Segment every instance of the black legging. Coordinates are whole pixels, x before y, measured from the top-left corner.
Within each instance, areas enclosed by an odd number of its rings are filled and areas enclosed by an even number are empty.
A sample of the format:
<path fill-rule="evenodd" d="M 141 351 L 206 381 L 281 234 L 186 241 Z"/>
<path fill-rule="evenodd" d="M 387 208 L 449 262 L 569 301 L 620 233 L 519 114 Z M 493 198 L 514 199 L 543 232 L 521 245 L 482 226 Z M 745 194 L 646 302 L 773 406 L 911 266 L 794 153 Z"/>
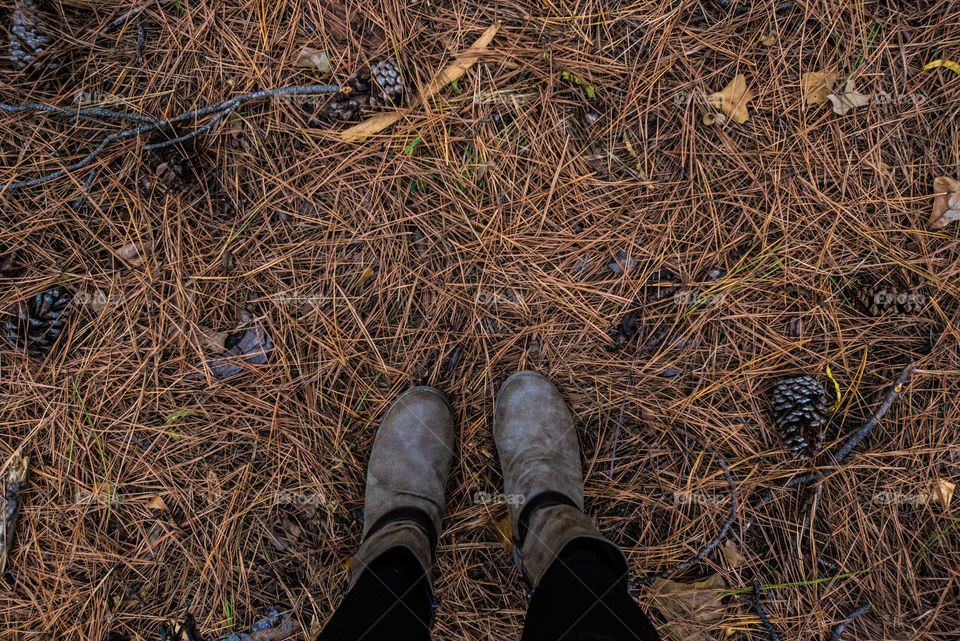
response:
<path fill-rule="evenodd" d="M 548 569 L 532 597 L 521 641 L 660 641 L 657 632 L 627 591 L 626 577 L 618 574 L 595 548 L 596 543 L 581 539 L 570 542 Z M 396 548 L 386 552 L 373 561 L 346 596 L 317 641 L 428 641 L 433 611 L 427 579 L 413 554 L 405 548 Z"/>

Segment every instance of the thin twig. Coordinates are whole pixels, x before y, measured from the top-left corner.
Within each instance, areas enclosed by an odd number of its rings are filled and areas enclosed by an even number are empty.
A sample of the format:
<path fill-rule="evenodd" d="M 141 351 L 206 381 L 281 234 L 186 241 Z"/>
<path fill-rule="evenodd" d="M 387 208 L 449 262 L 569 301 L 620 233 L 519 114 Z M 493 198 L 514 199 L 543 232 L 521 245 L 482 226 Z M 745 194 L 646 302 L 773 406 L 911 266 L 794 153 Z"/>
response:
<path fill-rule="evenodd" d="M 613 479 L 614 465 L 618 441 L 621 429 L 622 423 L 627 397 L 627 392 L 625 389 L 623 396 L 620 410 L 615 431 L 614 440 L 612 448 L 610 468 L 608 476 Z M 633 375 L 637 354 L 635 353 L 628 375 L 627 389 L 628 391 L 632 384 Z"/>
<path fill-rule="evenodd" d="M 641 578 L 632 580 L 630 584 L 631 590 L 643 585 L 648 585 L 659 579 L 662 579 L 687 569 L 701 561 L 720 543 L 735 520 L 738 508 L 738 503 L 735 483 L 724 459 L 716 454 L 714 458 L 723 471 L 726 480 L 731 494 L 731 511 L 716 537 L 709 542 L 691 558 L 667 570 Z"/>
<path fill-rule="evenodd" d="M 34 111 L 49 113 L 67 118 L 72 122 L 78 119 L 83 119 L 101 122 L 103 118 L 113 118 L 125 120 L 139 124 L 153 123 L 158 122 L 156 119 L 123 112 L 119 112 L 99 107 L 75 108 L 64 108 L 28 102 L 20 105 L 10 105 L 0 102 L 0 110 L 12 113 L 27 111 Z"/>
<path fill-rule="evenodd" d="M 779 637 L 774 627 L 767 616 L 759 600 L 760 590 L 758 581 L 753 581 L 753 590 L 750 597 L 742 599 L 750 604 L 758 615 L 760 619 L 767 631 L 771 641 L 780 641 Z"/>
<path fill-rule="evenodd" d="M 78 210 L 88 194 L 99 169 L 95 166 L 90 172 L 85 183 L 83 190 L 80 196 L 76 199 L 72 205 L 73 210 Z"/>
<path fill-rule="evenodd" d="M 150 3 L 145 3 L 141 5 L 130 9 L 116 18 L 100 31 L 101 34 L 106 34 L 115 28 L 125 23 L 129 20 L 137 17 L 148 7 Z M 168 0 L 161 0 L 160 5 L 166 4 Z"/>
<path fill-rule="evenodd" d="M 829 641 L 839 641 L 846 627 L 855 619 L 866 612 L 870 609 L 869 603 L 867 603 L 862 605 L 855 610 L 848 614 L 842 622 L 836 626 Z"/>
<path fill-rule="evenodd" d="M 166 119 L 148 119 L 139 127 L 114 133 L 105 137 L 97 147 L 80 161 L 34 179 L 16 182 L 0 187 L 0 191 L 32 187 L 49 182 L 92 163 L 106 147 L 115 141 L 158 130 L 173 124 L 219 112 L 211 121 L 197 130 L 174 140 L 145 147 L 151 149 L 181 142 L 202 134 L 207 131 L 224 116 L 243 104 L 273 97 L 296 95 L 312 95 L 337 92 L 341 89 L 339 85 L 308 85 L 302 86 L 276 88 L 247 93 Z M 69 113 L 69 117 L 93 115 L 90 110 L 81 110 L 73 111 L 32 103 L 16 106 L 0 103 L 0 110 L 11 112 L 35 110 L 62 115 Z M 101 109 L 99 116 L 129 119 L 141 117 Z"/>
<path fill-rule="evenodd" d="M 872 431 L 887 412 L 901 392 L 906 381 L 911 377 L 915 370 L 915 363 L 911 360 L 897 378 L 880 405 L 870 418 L 844 445 L 834 456 L 834 465 L 823 467 L 822 470 L 831 469 L 844 460 L 861 441 Z"/>

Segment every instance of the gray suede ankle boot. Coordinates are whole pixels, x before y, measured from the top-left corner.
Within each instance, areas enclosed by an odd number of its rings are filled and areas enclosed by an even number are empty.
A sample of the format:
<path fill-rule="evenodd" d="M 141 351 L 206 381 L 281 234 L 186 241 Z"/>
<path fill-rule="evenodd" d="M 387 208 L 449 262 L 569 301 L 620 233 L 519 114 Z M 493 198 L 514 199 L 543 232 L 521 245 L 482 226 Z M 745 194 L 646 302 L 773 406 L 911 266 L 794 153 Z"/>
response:
<path fill-rule="evenodd" d="M 429 576 L 441 523 L 444 501 L 444 490 L 453 454 L 454 432 L 452 412 L 445 396 L 433 387 L 416 387 L 401 394 L 387 411 L 376 434 L 369 462 L 366 482 L 364 539 L 351 564 L 349 586 L 353 586 L 364 569 L 377 557 L 388 550 L 399 546 L 407 548 L 414 554 Z"/>
<path fill-rule="evenodd" d="M 578 539 L 592 540 L 615 569 L 627 573 L 626 561 L 619 548 L 600 534 L 593 521 L 583 513 L 584 499 L 579 445 L 570 412 L 556 388 L 544 376 L 532 371 L 521 371 L 510 376 L 502 385 L 495 404 L 494 436 L 501 463 L 514 541 L 515 560 L 521 572 L 534 588 L 567 544 Z"/>

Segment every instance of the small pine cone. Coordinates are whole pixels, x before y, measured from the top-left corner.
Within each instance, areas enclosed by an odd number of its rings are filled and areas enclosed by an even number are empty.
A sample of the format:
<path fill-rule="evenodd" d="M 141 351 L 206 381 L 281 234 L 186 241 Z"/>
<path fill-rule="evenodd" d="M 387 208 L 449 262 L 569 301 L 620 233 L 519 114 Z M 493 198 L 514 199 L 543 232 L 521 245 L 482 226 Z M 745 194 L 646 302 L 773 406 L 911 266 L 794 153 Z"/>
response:
<path fill-rule="evenodd" d="M 401 69 L 393 57 L 375 64 L 371 68 L 371 76 L 378 91 L 371 91 L 371 106 L 399 106 L 403 103 L 404 91 L 404 82 Z"/>
<path fill-rule="evenodd" d="M 373 64 L 369 70 L 363 70 L 354 74 L 348 79 L 346 84 L 350 91 L 336 93 L 325 107 L 323 112 L 334 119 L 347 121 L 358 120 L 365 107 L 401 106 L 404 99 L 404 83 L 401 70 L 394 57 L 384 61 Z"/>
<path fill-rule="evenodd" d="M 774 387 L 772 395 L 774 425 L 787 448 L 801 457 L 812 457 L 821 447 L 825 429 L 827 408 L 825 391 L 822 385 L 810 376 L 803 375 L 779 380 Z"/>
<path fill-rule="evenodd" d="M 49 46 L 51 42 L 49 36 L 45 35 L 46 24 L 34 0 L 15 0 L 12 21 L 12 28 L 8 35 L 10 58 L 19 68 L 24 69 L 29 67 L 40 68 L 38 58 Z"/>
<path fill-rule="evenodd" d="M 48 353 L 61 334 L 70 314 L 73 294 L 61 288 L 56 288 L 17 303 L 10 308 L 6 323 L 6 338 L 11 345 L 21 351 L 41 354 Z"/>
<path fill-rule="evenodd" d="M 856 295 L 857 302 L 865 312 L 871 316 L 876 317 L 888 314 L 895 315 L 910 315 L 918 312 L 926 301 L 924 294 L 916 289 L 910 289 L 893 286 L 877 285 L 868 285 L 857 290 Z"/>

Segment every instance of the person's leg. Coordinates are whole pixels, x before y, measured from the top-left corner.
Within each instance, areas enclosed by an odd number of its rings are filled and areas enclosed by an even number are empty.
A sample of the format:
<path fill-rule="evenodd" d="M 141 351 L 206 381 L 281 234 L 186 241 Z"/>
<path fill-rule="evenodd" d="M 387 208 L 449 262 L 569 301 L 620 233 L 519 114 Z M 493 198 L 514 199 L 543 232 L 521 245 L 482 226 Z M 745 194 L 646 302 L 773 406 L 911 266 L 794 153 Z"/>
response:
<path fill-rule="evenodd" d="M 377 641 L 389 639 L 427 641 L 432 620 L 433 596 L 429 575 L 440 527 L 444 500 L 444 488 L 452 459 L 454 435 L 452 413 L 445 397 L 434 388 L 418 387 L 404 393 L 391 405 L 375 437 L 368 468 L 365 496 L 365 518 L 364 539 L 350 566 L 349 589 L 340 606 L 331 618 L 319 638 L 325 641 Z"/>
<path fill-rule="evenodd" d="M 658 641 L 659 637 L 654 627 L 638 605 L 630 596 L 627 589 L 627 578 L 620 568 L 612 567 L 606 554 L 596 548 L 596 542 L 584 539 L 576 539 L 567 544 L 554 562 L 549 566 L 534 593 L 528 611 L 521 641 Z"/>
<path fill-rule="evenodd" d="M 649 641 L 659 639 L 655 629 L 628 595 L 626 583 L 627 562 L 619 548 L 601 535 L 591 519 L 584 514 L 583 486 L 579 446 L 571 415 L 557 389 L 544 377 L 528 370 L 510 376 L 499 391 L 495 410 L 494 435 L 502 467 L 514 541 L 515 562 L 534 591 L 523 641 L 567 639 L 571 641 Z"/>
<path fill-rule="evenodd" d="M 428 578 L 414 554 L 404 547 L 396 547 L 382 554 L 372 562 L 350 590 L 316 641 L 428 641 L 432 616 L 432 597 Z"/>

